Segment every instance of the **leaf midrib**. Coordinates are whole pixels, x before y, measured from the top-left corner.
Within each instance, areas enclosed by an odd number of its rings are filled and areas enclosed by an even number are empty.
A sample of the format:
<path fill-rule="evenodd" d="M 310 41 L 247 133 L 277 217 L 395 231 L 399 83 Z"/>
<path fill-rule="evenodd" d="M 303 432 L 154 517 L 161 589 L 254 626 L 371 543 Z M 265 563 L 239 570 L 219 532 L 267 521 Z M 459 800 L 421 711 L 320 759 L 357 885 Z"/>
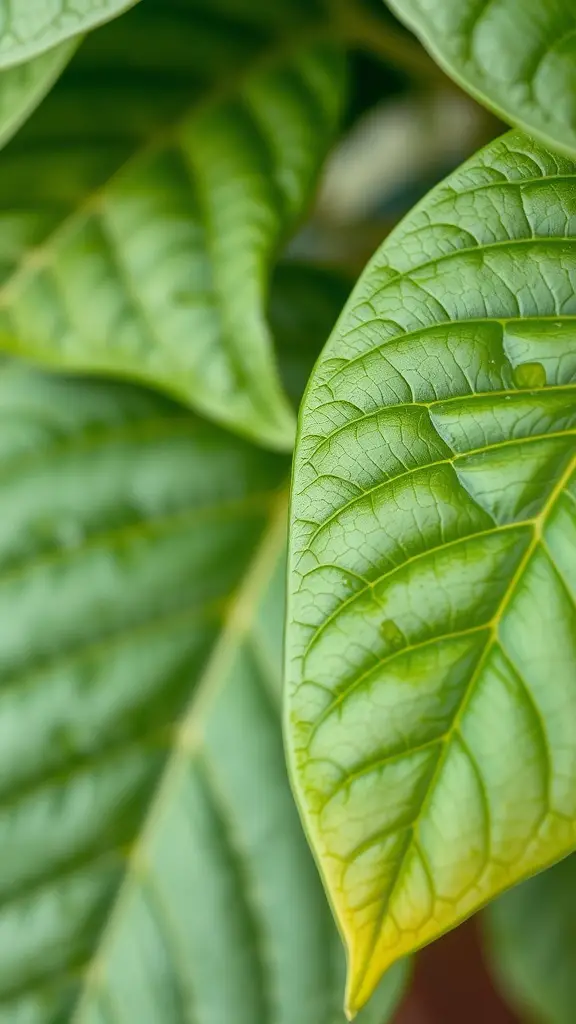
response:
<path fill-rule="evenodd" d="M 380 934 L 383 922 L 392 898 L 401 880 L 409 854 L 417 840 L 417 829 L 428 808 L 462 718 L 475 691 L 476 685 L 488 657 L 498 640 L 497 629 L 537 548 L 541 542 L 543 526 L 576 469 L 576 453 L 561 475 L 540 513 L 533 520 L 533 536 L 512 577 L 493 617 L 491 633 L 465 688 L 451 724 L 443 739 L 443 748 L 432 775 L 413 825 L 408 828 L 409 841 L 404 849 L 392 882 L 375 923 L 373 939 L 370 950 L 366 955 L 363 969 L 354 980 L 354 986 L 348 994 L 348 1005 L 354 1005 L 355 996 L 361 992 Z"/>

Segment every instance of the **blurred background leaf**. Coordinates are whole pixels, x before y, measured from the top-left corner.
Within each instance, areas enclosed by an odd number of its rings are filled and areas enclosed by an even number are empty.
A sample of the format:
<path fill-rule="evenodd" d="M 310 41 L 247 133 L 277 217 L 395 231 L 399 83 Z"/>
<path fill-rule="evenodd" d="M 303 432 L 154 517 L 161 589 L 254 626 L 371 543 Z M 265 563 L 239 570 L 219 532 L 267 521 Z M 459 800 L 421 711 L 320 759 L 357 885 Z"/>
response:
<path fill-rule="evenodd" d="M 342 949 L 293 804 L 286 775 L 279 718 L 284 581 L 285 499 L 280 492 L 290 460 L 259 450 L 152 393 L 117 385 L 41 376 L 7 364 L 0 373 L 0 609 L 3 626 L 0 647 L 0 1023 L 59 1024 L 64 1021 L 210 1022 L 248 1024 L 269 1019 L 304 1024 L 340 1023 L 344 966 Z M 407 966 L 390 973 L 363 1020 L 368 1024 L 385 1022 L 404 989 Z"/>
<path fill-rule="evenodd" d="M 343 53 L 332 41 L 320 4 L 286 0 L 269 16 L 223 0 L 147 0 L 106 28 L 90 35 L 42 107 L 0 156 L 0 187 L 4 203 L 0 215 L 0 343 L 7 350 L 59 368 L 107 373 L 155 385 L 206 415 L 270 447 L 291 450 L 295 419 L 280 386 L 264 311 L 270 275 L 278 247 L 302 217 L 340 117 L 345 83 Z"/>
<path fill-rule="evenodd" d="M 553 867 L 510 891 L 486 909 L 484 919 L 487 953 L 493 973 L 510 1003 L 517 1008 L 523 1019 L 541 1024 L 572 1024 L 575 1015 L 576 993 L 576 855 L 572 855 Z"/>

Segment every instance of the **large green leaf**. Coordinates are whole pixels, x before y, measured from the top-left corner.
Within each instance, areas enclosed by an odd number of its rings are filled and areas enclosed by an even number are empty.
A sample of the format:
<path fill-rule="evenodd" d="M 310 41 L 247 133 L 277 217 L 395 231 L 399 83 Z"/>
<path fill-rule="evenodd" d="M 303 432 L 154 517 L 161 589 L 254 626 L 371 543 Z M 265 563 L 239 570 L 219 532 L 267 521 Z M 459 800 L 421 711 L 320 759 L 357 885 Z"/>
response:
<path fill-rule="evenodd" d="M 150 394 L 126 388 L 39 378 L 14 368 L 0 373 L 0 611 L 0 780 L 0 1024 L 105 1024 L 110 1020 L 153 1024 L 336 1024 L 344 977 L 340 946 L 292 801 L 286 777 L 279 720 L 286 501 L 278 489 L 288 469 L 287 460 L 258 450 Z M 382 1024 L 400 994 L 406 972 L 404 967 L 381 989 L 366 1024 Z"/>
<path fill-rule="evenodd" d="M 569 851 L 576 844 L 576 560 L 576 165 L 513 132 L 486 149 L 430 194 L 393 233 L 365 271 L 310 380 L 301 415 L 293 487 L 287 659 L 288 739 L 295 785 L 308 831 L 350 951 L 349 1010 L 362 1004 L 389 963 L 447 930 L 495 894 Z"/>
<path fill-rule="evenodd" d="M 571 856 L 550 869 L 511 890 L 486 909 L 484 919 L 487 935 L 486 951 L 494 973 L 508 999 L 523 1014 L 523 1018 L 543 1024 L 573 1024 L 576 1001 L 576 977 L 574 969 L 576 958 L 576 856 Z"/>
<path fill-rule="evenodd" d="M 76 41 L 63 43 L 44 54 L 16 67 L 0 71 L 0 146 L 5 145 L 41 101 L 54 83 L 72 56 L 76 47 Z"/>
<path fill-rule="evenodd" d="M 573 0 L 387 0 L 390 7 L 416 33 L 433 56 L 453 78 L 479 100 L 505 119 L 569 154 L 576 155 L 576 7 Z"/>
<path fill-rule="evenodd" d="M 265 311 L 270 271 L 278 246 L 302 214 L 339 115 L 343 90 L 342 55 L 322 38 L 331 30 L 313 3 L 285 0 L 270 12 L 236 0 L 147 0 L 126 16 L 90 36 L 50 96 L 0 158 L 0 346 L 54 366 L 117 374 L 157 385 L 209 416 L 273 447 L 291 449 L 295 419 L 279 383 Z"/>
<path fill-rule="evenodd" d="M 0 0 L 0 68 L 26 61 L 66 40 L 113 18 L 135 4 L 139 0 Z"/>

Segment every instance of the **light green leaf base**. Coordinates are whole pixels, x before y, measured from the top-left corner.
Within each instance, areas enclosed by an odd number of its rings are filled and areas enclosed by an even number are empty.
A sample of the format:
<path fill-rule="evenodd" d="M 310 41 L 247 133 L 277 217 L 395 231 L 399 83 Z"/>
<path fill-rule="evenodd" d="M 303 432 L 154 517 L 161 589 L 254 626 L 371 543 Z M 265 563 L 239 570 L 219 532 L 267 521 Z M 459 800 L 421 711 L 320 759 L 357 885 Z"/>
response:
<path fill-rule="evenodd" d="M 351 1015 L 364 1003 L 388 965 L 452 927 L 500 891 L 564 855 L 576 841 L 576 165 L 513 132 L 484 150 L 427 197 L 392 234 L 363 274 L 312 376 L 302 407 L 293 483 L 288 609 L 286 723 L 292 775 L 302 814 L 350 955 L 347 1007 Z"/>

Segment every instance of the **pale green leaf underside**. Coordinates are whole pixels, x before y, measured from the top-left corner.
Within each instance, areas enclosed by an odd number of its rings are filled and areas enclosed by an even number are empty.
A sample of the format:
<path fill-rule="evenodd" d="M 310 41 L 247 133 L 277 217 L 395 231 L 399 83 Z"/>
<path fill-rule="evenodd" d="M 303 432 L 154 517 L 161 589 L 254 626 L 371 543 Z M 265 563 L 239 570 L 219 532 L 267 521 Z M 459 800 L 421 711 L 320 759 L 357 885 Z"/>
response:
<path fill-rule="evenodd" d="M 286 778 L 278 713 L 283 602 L 284 513 L 279 491 L 288 468 L 287 460 L 259 450 L 149 393 L 122 386 L 68 382 L 5 368 L 0 375 L 0 848 L 0 1024 L 340 1024 L 344 966 L 339 941 L 296 814 Z M 404 965 L 379 992 L 366 1024 L 382 1024 L 400 996 L 406 974 Z"/>
<path fill-rule="evenodd" d="M 349 1009 L 360 1006 L 388 964 L 452 926 L 501 890 L 569 851 L 576 843 L 576 473 L 576 165 L 541 148 L 520 133 L 512 133 L 487 148 L 428 196 L 391 236 L 365 271 L 312 376 L 302 408 L 293 485 L 287 659 L 287 726 L 293 776 L 306 826 L 350 952 Z"/>
<path fill-rule="evenodd" d="M 147 0 L 124 17 L 88 37 L 75 60 L 37 113 L 0 157 L 0 347 L 56 367 L 120 375 L 160 387 L 204 414 L 270 446 L 291 449 L 295 420 L 279 381 L 265 312 L 269 276 L 279 247 L 303 213 L 338 118 L 342 96 L 342 57 L 321 37 L 328 29 L 311 3 L 301 12 L 298 0 L 289 0 L 258 20 L 245 4 L 214 0 Z"/>
<path fill-rule="evenodd" d="M 512 124 L 521 127 L 562 151 L 576 156 L 576 7 L 572 0 L 386 0 L 391 9 L 419 36 L 426 47 L 448 73 L 478 99 Z"/>
<path fill-rule="evenodd" d="M 139 0 L 0 0 L 0 69 L 29 60 L 62 42 L 87 31 L 117 16 L 135 4 Z"/>
<path fill-rule="evenodd" d="M 485 912 L 486 952 L 493 973 L 500 982 L 503 992 L 525 1019 L 541 1024 L 573 1024 L 576 1001 L 576 978 L 574 968 L 576 957 L 576 856 L 570 856 L 557 865 L 513 889 L 489 906 Z"/>
<path fill-rule="evenodd" d="M 77 43 L 73 40 L 61 44 L 47 52 L 21 65 L 0 71 L 0 146 L 4 146 L 42 100 L 74 53 Z"/>

